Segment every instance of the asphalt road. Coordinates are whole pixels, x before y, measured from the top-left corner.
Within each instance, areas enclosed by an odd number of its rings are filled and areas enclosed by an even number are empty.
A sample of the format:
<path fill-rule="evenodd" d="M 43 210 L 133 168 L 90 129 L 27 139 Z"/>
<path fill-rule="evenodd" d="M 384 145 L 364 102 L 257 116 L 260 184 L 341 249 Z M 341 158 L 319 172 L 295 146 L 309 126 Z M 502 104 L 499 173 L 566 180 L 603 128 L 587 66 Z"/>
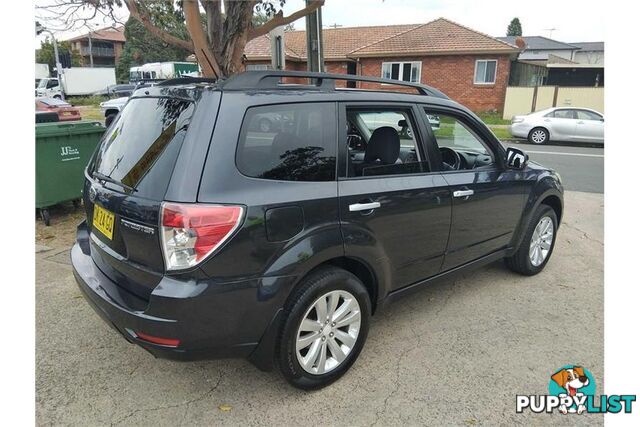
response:
<path fill-rule="evenodd" d="M 604 148 L 598 147 L 579 147 L 567 145 L 545 145 L 541 146 L 518 142 L 505 142 L 504 145 L 517 147 L 529 154 L 530 159 L 556 170 L 561 176 L 565 190 L 598 193 L 604 193 Z"/>
<path fill-rule="evenodd" d="M 36 256 L 36 425 L 140 425 L 144 426 L 209 425 L 520 425 L 603 425 L 602 415 L 516 414 L 516 394 L 547 394 L 550 375 L 566 364 L 582 365 L 593 373 L 599 395 L 603 389 L 603 254 L 603 194 L 566 192 L 565 213 L 553 256 L 545 270 L 535 277 L 517 276 L 498 262 L 454 280 L 433 285 L 394 304 L 373 318 L 368 340 L 358 360 L 341 380 L 317 392 L 303 392 L 290 387 L 277 372 L 263 373 L 244 360 L 223 360 L 185 363 L 154 359 L 150 354 L 124 340 L 101 320 L 84 300 L 73 278 L 68 254 L 79 212 L 56 218 L 51 227 L 36 226 L 41 245 Z"/>

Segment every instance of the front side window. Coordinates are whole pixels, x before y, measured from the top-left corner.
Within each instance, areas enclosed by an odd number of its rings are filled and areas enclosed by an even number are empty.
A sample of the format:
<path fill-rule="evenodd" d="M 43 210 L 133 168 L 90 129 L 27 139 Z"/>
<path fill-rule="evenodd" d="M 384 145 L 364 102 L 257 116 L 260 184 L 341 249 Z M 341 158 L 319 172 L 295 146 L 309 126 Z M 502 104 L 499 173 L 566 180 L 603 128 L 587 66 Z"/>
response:
<path fill-rule="evenodd" d="M 236 156 L 237 167 L 242 174 L 252 177 L 275 180 L 298 181 L 334 181 L 336 174 L 336 152 L 337 148 L 335 114 L 335 103 L 315 103 L 313 104 L 288 104 L 256 107 L 248 109 L 243 121 Z"/>
<path fill-rule="evenodd" d="M 457 117 L 433 111 L 425 110 L 426 115 L 438 148 L 441 154 L 444 168 L 444 170 L 467 170 L 476 169 L 480 167 L 491 166 L 495 164 L 493 153 L 479 135 L 470 127 Z"/>
<path fill-rule="evenodd" d="M 347 137 L 348 150 L 347 167 L 347 176 L 352 177 L 360 177 L 407 174 L 429 172 L 429 164 L 421 156 L 413 118 L 410 110 L 398 109 L 365 109 L 347 108 L 347 115 L 348 132 Z"/>
<path fill-rule="evenodd" d="M 56 79 L 50 79 L 47 84 L 47 88 L 53 88 L 57 86 L 58 86 L 58 80 Z"/>
<path fill-rule="evenodd" d="M 575 119 L 575 112 L 574 110 L 566 109 L 558 109 L 560 110 L 555 110 L 553 115 L 555 118 L 568 119 Z"/>
<path fill-rule="evenodd" d="M 474 84 L 494 84 L 496 80 L 497 60 L 477 60 L 475 65 L 475 69 Z"/>
<path fill-rule="evenodd" d="M 382 71 L 381 78 L 390 79 L 403 81 L 416 83 L 420 83 L 421 66 L 421 62 L 384 62 L 382 65 Z"/>

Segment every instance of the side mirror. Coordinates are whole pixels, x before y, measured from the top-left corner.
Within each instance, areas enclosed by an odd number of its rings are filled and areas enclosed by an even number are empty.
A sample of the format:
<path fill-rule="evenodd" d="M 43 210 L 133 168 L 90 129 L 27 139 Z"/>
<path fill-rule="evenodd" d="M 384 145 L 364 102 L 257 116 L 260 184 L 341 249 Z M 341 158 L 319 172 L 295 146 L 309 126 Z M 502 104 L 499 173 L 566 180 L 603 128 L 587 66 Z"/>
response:
<path fill-rule="evenodd" d="M 511 169 L 515 169 L 519 170 L 524 169 L 529 159 L 528 155 L 524 152 L 516 148 L 508 147 L 506 153 L 506 163 L 507 167 Z"/>

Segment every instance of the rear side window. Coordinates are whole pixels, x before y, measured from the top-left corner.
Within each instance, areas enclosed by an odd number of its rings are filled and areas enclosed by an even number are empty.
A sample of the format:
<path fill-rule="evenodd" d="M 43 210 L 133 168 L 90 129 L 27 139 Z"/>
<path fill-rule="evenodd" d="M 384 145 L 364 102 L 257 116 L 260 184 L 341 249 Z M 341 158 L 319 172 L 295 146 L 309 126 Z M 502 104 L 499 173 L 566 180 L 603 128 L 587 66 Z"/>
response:
<path fill-rule="evenodd" d="M 336 153 L 337 147 L 334 103 L 312 103 L 307 104 L 287 104 L 256 107 L 248 109 L 242 125 L 236 156 L 237 167 L 242 174 L 252 177 L 276 180 L 299 181 L 333 181 L 336 176 Z"/>
<path fill-rule="evenodd" d="M 104 137 L 89 170 L 108 177 L 113 180 L 135 189 L 137 195 L 158 200 L 163 198 L 174 166 L 194 110 L 194 103 L 187 101 L 170 98 L 134 98 L 129 101 L 117 119 L 110 127 Z"/>

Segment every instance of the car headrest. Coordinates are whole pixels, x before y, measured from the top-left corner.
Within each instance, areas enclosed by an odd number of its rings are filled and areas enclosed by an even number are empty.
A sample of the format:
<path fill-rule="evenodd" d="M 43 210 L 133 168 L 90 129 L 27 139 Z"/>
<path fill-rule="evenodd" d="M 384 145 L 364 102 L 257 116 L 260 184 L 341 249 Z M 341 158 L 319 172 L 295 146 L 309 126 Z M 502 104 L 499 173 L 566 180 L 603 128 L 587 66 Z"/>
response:
<path fill-rule="evenodd" d="M 364 162 L 369 163 L 376 161 L 379 161 L 383 164 L 394 164 L 398 158 L 400 151 L 400 140 L 397 132 L 393 127 L 385 126 L 376 129 L 373 133 L 368 143 L 365 151 Z"/>
<path fill-rule="evenodd" d="M 408 127 L 408 124 L 406 119 L 402 119 L 398 121 L 398 126 L 402 128 L 404 128 Z"/>

